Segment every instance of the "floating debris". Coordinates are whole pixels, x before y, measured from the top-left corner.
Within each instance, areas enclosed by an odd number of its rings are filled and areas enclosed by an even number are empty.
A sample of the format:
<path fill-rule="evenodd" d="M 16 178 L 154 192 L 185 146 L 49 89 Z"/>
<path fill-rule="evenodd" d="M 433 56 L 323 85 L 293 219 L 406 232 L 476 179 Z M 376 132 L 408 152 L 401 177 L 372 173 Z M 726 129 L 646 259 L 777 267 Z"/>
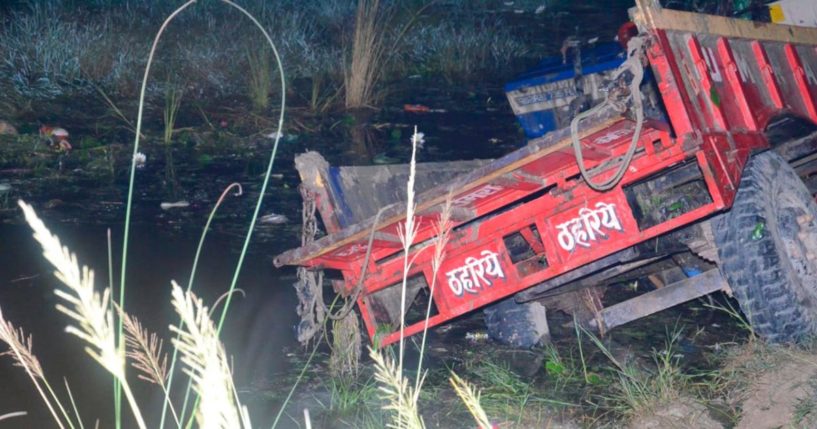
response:
<path fill-rule="evenodd" d="M 16 128 L 8 122 L 3 120 L 0 120 L 0 135 L 17 135 L 18 133 Z"/>
<path fill-rule="evenodd" d="M 133 157 L 134 164 L 138 170 L 139 169 L 143 168 L 146 164 L 146 157 L 145 153 L 137 152 Z"/>
<path fill-rule="evenodd" d="M 4 183 L 0 183 L 0 193 L 4 193 L 9 192 L 12 188 L 11 184 L 10 184 L 6 182 L 2 182 Z"/>
<path fill-rule="evenodd" d="M 766 229 L 766 226 L 764 222 L 757 222 L 752 232 L 751 237 L 752 240 L 755 241 L 762 239 L 764 237 Z"/>
<path fill-rule="evenodd" d="M 420 104 L 405 104 L 403 107 L 403 111 L 411 113 L 446 113 L 446 109 L 433 109 L 427 106 Z"/>
<path fill-rule="evenodd" d="M 161 209 L 164 210 L 168 210 L 176 208 L 185 208 L 190 206 L 190 202 L 183 200 L 179 200 L 181 201 L 173 202 L 164 202 L 160 204 Z"/>
<path fill-rule="evenodd" d="M 415 141 L 418 148 L 422 148 L 424 147 L 425 139 L 424 140 L 425 134 L 421 132 L 416 132 L 409 141 L 414 145 Z"/>
<path fill-rule="evenodd" d="M 63 128 L 59 127 L 55 127 L 44 125 L 40 127 L 39 132 L 41 136 L 46 138 L 53 142 L 56 142 L 62 140 L 66 140 L 70 137 L 68 131 Z"/>
<path fill-rule="evenodd" d="M 264 215 L 259 218 L 259 222 L 262 224 L 284 224 L 289 222 L 289 219 L 283 214 L 270 213 L 265 215 Z"/>
<path fill-rule="evenodd" d="M 284 135 L 282 132 L 278 131 L 274 131 L 270 133 L 264 135 L 264 137 L 275 140 L 276 139 L 281 139 L 285 136 Z"/>
<path fill-rule="evenodd" d="M 534 13 L 538 15 L 539 14 L 543 13 L 546 9 L 546 5 L 543 4 L 536 8 L 535 12 Z"/>
<path fill-rule="evenodd" d="M 488 333 L 484 331 L 472 331 L 466 333 L 465 338 L 466 340 L 474 342 L 481 342 L 485 341 L 489 339 Z"/>

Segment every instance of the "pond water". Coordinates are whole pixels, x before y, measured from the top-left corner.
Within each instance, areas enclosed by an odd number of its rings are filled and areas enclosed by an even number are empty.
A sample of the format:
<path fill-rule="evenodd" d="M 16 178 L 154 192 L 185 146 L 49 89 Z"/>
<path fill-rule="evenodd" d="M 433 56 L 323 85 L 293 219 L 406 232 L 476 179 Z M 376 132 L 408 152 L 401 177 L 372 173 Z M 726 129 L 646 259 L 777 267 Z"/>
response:
<path fill-rule="evenodd" d="M 282 224 L 258 224 L 237 287 L 244 292 L 233 300 L 223 336 L 227 350 L 234 357 L 238 387 L 245 391 L 282 390 L 288 387 L 275 383 L 273 375 L 293 371 L 287 353 L 299 352 L 293 332 L 296 299 L 292 288 L 294 268 L 274 269 L 270 257 L 299 244 L 300 198 L 297 193 L 298 177 L 291 162 L 294 154 L 317 149 L 333 164 L 370 164 L 388 158 L 393 162 L 407 161 L 410 154 L 409 139 L 415 126 L 427 136 L 419 161 L 498 157 L 524 142 L 500 91 L 496 88 L 462 93 L 459 99 L 426 93 L 407 101 L 451 110 L 430 114 L 405 113 L 401 105 L 367 117 L 340 116 L 337 121 L 361 123 L 283 139 L 261 214 L 281 213 L 290 220 Z M 98 288 L 108 283 L 107 230 L 112 229 L 115 280 L 118 284 L 126 185 L 126 148 L 114 162 L 120 170 L 111 177 L 85 170 L 78 151 L 58 161 L 63 167 L 39 176 L 7 170 L 0 178 L 12 188 L 0 212 L 0 300 L 5 317 L 33 335 L 34 348 L 53 384 L 62 384 L 61 376 L 67 377 L 83 417 L 110 417 L 110 378 L 88 358 L 78 340 L 62 332 L 68 320 L 54 309 L 57 300 L 52 290 L 59 285 L 13 201 L 20 197 L 32 204 L 46 223 L 78 255 L 80 262 L 95 269 Z M 257 139 L 235 153 L 214 150 L 205 164 L 201 162 L 201 151 L 178 145 L 169 148 L 148 144 L 143 147 L 149 161 L 137 174 L 127 278 L 127 308 L 151 331 L 169 338 L 167 326 L 175 322 L 170 303 L 170 280 L 186 285 L 201 230 L 217 197 L 230 182 L 242 183 L 244 194 L 228 197 L 218 213 L 203 251 L 194 289 L 208 303 L 212 303 L 228 289 L 259 189 L 271 144 L 270 139 Z M 22 370 L 0 364 L 0 411 L 28 410 L 34 416 L 26 422 L 48 425 L 49 417 Z M 188 206 L 162 211 L 161 202 L 189 201 Z M 145 393 L 157 390 L 140 382 L 139 390 Z"/>

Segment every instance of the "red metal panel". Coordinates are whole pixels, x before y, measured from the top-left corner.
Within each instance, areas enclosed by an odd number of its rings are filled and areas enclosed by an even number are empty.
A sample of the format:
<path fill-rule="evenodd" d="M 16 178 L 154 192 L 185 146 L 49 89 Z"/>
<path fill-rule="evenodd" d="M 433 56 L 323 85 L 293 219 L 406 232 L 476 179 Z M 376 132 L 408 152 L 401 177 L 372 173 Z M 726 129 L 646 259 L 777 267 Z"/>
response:
<path fill-rule="evenodd" d="M 556 238 L 559 261 L 565 264 L 578 257 L 598 259 L 597 255 L 604 252 L 606 243 L 625 238 L 638 230 L 637 224 L 630 212 L 626 199 L 622 190 L 618 188 L 615 192 L 608 192 L 601 197 L 588 201 L 581 205 L 548 218 L 548 235 Z"/>
<path fill-rule="evenodd" d="M 815 99 L 812 92 L 814 90 L 810 86 L 808 80 L 809 76 L 807 76 L 806 72 L 794 46 L 790 44 L 786 44 L 785 48 L 785 54 L 789 65 L 793 73 L 794 82 L 805 106 L 809 118 L 813 121 L 817 122 L 817 104 L 815 104 Z M 813 78 L 813 73 L 811 77 Z"/>
<path fill-rule="evenodd" d="M 649 45 L 647 52 L 651 67 L 655 73 L 659 91 L 676 135 L 683 136 L 693 131 L 693 126 L 685 104 L 689 99 L 686 89 L 681 85 L 680 70 L 674 52 L 668 48 L 670 44 L 665 31 L 658 30 L 654 36 L 654 42 Z"/>
<path fill-rule="evenodd" d="M 750 102 L 748 98 L 747 91 L 741 79 L 740 72 L 730 45 L 726 38 L 719 37 L 717 41 L 717 47 L 718 57 L 723 63 L 724 74 L 726 78 L 726 83 L 729 89 L 725 93 L 730 94 L 729 100 L 734 102 L 738 110 L 741 124 L 746 128 L 755 132 L 759 128 L 755 117 L 750 106 Z"/>
<path fill-rule="evenodd" d="M 450 307 L 457 307 L 480 295 L 493 295 L 501 289 L 506 288 L 510 282 L 518 280 L 513 270 L 507 268 L 513 265 L 500 241 L 492 241 L 483 246 L 464 252 L 453 257 L 449 257 L 442 263 L 436 279 L 437 283 L 440 287 L 436 299 L 445 302 Z"/>
<path fill-rule="evenodd" d="M 701 88 L 698 94 L 699 101 L 704 108 L 704 112 L 708 113 L 709 124 L 713 128 L 723 130 L 728 129 L 728 125 L 724 117 L 724 113 L 721 107 L 721 97 L 716 88 L 713 80 L 722 80 L 716 61 L 710 50 L 703 50 L 697 38 L 693 35 L 687 35 L 689 41 L 687 41 L 689 52 L 697 73 Z"/>
<path fill-rule="evenodd" d="M 755 60 L 759 67 L 763 85 L 767 92 L 774 106 L 781 110 L 784 106 L 780 90 L 774 75 L 774 70 L 769 61 L 765 50 L 762 44 L 758 41 L 752 41 L 752 48 L 755 56 Z"/>

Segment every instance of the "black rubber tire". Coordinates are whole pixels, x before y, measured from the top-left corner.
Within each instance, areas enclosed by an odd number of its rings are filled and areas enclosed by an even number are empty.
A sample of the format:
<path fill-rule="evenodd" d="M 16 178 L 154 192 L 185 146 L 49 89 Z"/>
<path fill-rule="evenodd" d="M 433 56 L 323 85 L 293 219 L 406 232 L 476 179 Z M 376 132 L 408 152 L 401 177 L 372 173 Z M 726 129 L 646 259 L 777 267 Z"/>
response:
<path fill-rule="evenodd" d="M 757 334 L 771 343 L 797 342 L 817 333 L 817 243 L 817 205 L 803 183 L 788 163 L 776 153 L 765 152 L 752 157 L 745 169 L 732 210 L 715 221 L 715 238 L 722 272 L 729 284 L 741 308 Z"/>
<path fill-rule="evenodd" d="M 518 303 L 511 297 L 485 308 L 483 312 L 488 334 L 491 339 L 500 343 L 514 348 L 527 349 L 533 348 L 550 341 L 550 337 L 547 324 L 545 307 L 537 302 Z"/>

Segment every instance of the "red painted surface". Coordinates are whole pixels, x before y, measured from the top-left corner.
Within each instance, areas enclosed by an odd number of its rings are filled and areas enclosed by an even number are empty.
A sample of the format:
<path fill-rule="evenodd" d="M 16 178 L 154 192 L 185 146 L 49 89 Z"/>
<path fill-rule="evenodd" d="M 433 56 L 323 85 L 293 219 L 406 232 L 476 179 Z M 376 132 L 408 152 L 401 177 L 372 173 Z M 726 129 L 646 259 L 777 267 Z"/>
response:
<path fill-rule="evenodd" d="M 646 150 L 638 151 L 620 184 L 604 194 L 592 190 L 581 180 L 571 147 L 532 160 L 498 179 L 453 196 L 454 205 L 472 211 L 474 217 L 455 220 L 445 258 L 436 274 L 432 267 L 434 224 L 438 221 L 439 213 L 421 213 L 417 220 L 420 229 L 409 256 L 413 261 L 408 276 L 422 275 L 432 288 L 437 313 L 427 321 L 431 327 L 634 245 L 730 207 L 739 184 L 742 170 L 752 152 L 769 147 L 762 131 L 773 116 L 783 113 L 794 114 L 817 121 L 817 77 L 817 52 L 813 47 L 656 30 L 651 36 L 647 52 L 673 133 L 646 126 L 637 144 Z M 697 163 L 713 202 L 641 231 L 623 190 L 630 185 L 685 161 Z M 376 239 L 358 303 L 370 337 L 381 331 L 370 307 L 369 296 L 385 287 L 399 287 L 403 274 L 402 245 L 387 239 Z M 581 141 L 588 169 L 623 155 L 632 137 L 633 122 L 623 119 Z M 347 293 L 359 280 L 367 243 L 363 239 L 308 261 L 305 265 L 342 270 Z M 513 264 L 503 238 L 518 231 L 537 256 Z M 386 332 L 379 340 L 384 346 L 399 340 L 400 331 Z M 599 181 L 615 173 L 617 162 L 605 166 L 594 180 Z M 406 337 L 425 329 L 422 320 L 404 328 Z M 400 221 L 385 226 L 379 232 L 397 237 Z"/>

